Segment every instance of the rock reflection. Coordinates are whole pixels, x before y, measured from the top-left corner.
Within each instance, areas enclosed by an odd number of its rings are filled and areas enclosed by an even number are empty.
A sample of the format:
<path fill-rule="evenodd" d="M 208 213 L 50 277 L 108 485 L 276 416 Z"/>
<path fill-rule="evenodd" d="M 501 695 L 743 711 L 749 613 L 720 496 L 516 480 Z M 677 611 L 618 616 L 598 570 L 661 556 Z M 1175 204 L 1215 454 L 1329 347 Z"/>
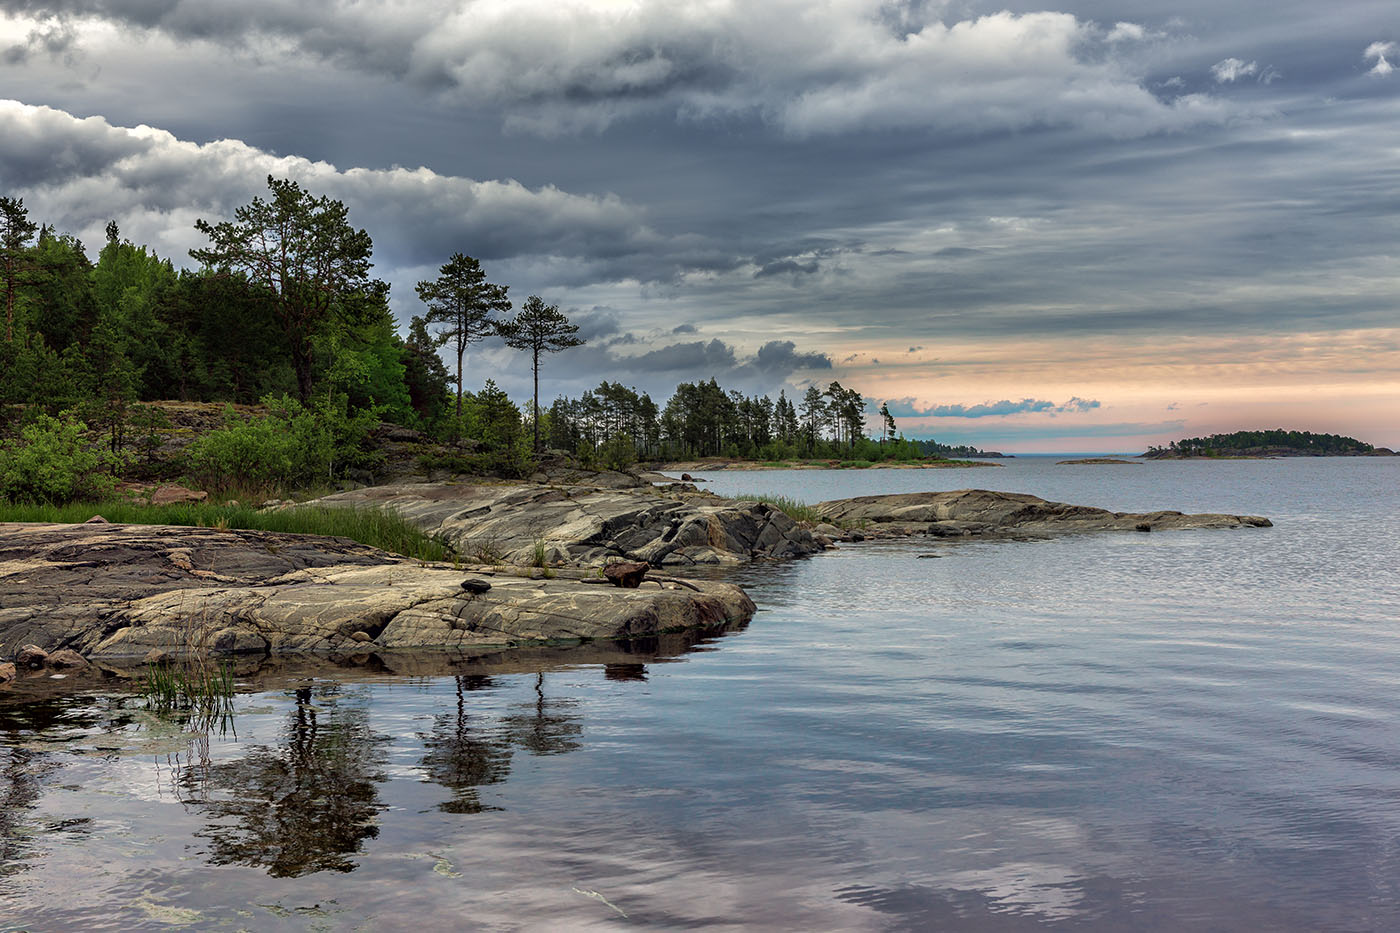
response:
<path fill-rule="evenodd" d="M 195 834 L 210 841 L 208 860 L 214 865 L 239 864 L 263 868 L 273 877 L 295 877 L 323 870 L 350 872 L 357 866 L 351 856 L 359 851 L 364 840 L 378 836 L 377 815 L 384 809 L 377 786 L 388 778 L 384 770 L 388 737 L 370 728 L 367 708 L 347 701 L 333 685 L 317 688 L 314 705 L 311 687 L 294 690 L 296 703 L 278 747 L 255 746 L 242 758 L 213 764 L 205 771 L 188 767 L 181 779 L 187 789 L 204 797 L 196 803 L 215 820 Z"/>

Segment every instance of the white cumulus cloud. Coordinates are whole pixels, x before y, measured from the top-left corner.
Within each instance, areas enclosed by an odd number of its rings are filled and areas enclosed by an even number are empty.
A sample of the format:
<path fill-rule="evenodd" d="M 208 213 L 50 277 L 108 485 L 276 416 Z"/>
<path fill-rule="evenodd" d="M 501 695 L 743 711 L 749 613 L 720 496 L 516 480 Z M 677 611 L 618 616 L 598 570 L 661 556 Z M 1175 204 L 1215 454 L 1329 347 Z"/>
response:
<path fill-rule="evenodd" d="M 1372 75 L 1384 77 L 1395 71 L 1395 66 L 1390 63 L 1386 56 L 1393 53 L 1396 48 L 1396 43 L 1378 41 L 1371 44 L 1367 47 L 1363 55 L 1363 60 L 1368 61 L 1374 60 L 1375 64 L 1368 73 Z"/>
<path fill-rule="evenodd" d="M 1246 62 L 1238 58 L 1230 57 L 1219 62 L 1211 67 L 1211 73 L 1217 83 L 1233 83 L 1244 77 L 1255 75 L 1259 70 L 1259 64 L 1255 61 Z"/>

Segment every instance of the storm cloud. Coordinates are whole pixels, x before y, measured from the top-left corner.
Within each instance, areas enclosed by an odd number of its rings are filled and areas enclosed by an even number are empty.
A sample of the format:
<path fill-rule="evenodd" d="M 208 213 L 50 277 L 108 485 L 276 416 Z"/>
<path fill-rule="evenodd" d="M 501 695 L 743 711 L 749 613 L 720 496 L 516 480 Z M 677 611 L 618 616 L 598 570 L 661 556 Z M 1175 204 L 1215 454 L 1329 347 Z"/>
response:
<path fill-rule="evenodd" d="M 0 0 L 0 183 L 0 193 L 23 197 L 35 217 L 97 245 L 107 221 L 180 264 L 199 241 L 193 221 L 226 217 L 278 175 L 342 201 L 375 241 L 376 274 L 388 280 L 399 319 L 421 312 L 412 288 L 456 251 L 474 255 L 515 300 L 536 293 L 575 315 L 590 343 L 549 361 L 549 387 L 572 394 L 607 377 L 663 394 L 678 381 L 715 377 L 748 393 L 834 380 L 946 424 L 1007 431 L 1114 423 L 1151 431 L 1167 403 L 1265 413 L 1263 398 L 1303 410 L 1336 392 L 1366 395 L 1365 412 L 1394 410 L 1400 286 L 1393 269 L 1400 219 L 1393 154 L 1400 145 L 1396 21 L 1385 5 L 1358 1 L 1137 4 L 1082 0 L 772 2 L 407 0 L 251 0 Z M 482 349 L 480 362 L 514 392 L 525 385 L 518 358 L 499 349 Z M 1243 426 L 1189 422 L 1190 432 Z M 1342 431 L 1338 420 L 1297 426 Z"/>

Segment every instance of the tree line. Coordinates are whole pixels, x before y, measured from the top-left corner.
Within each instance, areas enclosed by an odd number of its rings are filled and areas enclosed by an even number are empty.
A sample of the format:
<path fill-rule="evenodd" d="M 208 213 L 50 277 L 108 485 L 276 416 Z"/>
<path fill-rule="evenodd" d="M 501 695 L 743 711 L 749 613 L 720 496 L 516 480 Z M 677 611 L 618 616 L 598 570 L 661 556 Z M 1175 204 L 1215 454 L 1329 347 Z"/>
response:
<path fill-rule="evenodd" d="M 258 460 L 280 464 L 279 483 L 304 483 L 316 475 L 331 479 L 358 461 L 370 429 L 381 420 L 416 428 L 439 440 L 471 440 L 479 454 L 475 469 L 522 474 L 546 445 L 614 466 L 643 459 L 719 456 L 773 460 L 810 457 L 875 460 L 919 457 L 922 443 L 904 440 L 883 405 L 874 438 L 867 436 L 864 396 L 838 383 L 808 387 L 801 397 L 749 395 L 720 387 L 716 380 L 680 384 L 664 405 L 619 383 L 604 382 L 577 398 L 559 397 L 544 411 L 539 406 L 539 373 L 549 355 L 584 343 L 556 305 L 532 294 L 515 310 L 506 285 L 490 282 L 478 259 L 457 252 L 415 290 L 423 308 L 401 337 L 389 306 L 389 284 L 373 276 L 371 236 L 352 225 L 344 203 L 314 195 L 293 181 L 268 177 L 268 194 L 235 209 L 231 218 L 195 222 L 208 243 L 189 252 L 197 267 L 180 269 L 150 248 L 123 237 L 116 220 L 107 225 L 105 241 L 93 260 L 78 238 L 31 219 L 22 199 L 0 195 L 0 285 L 5 317 L 0 353 L 0 431 L 22 439 L 0 445 L 0 459 L 13 466 L 25 446 L 37 472 L 54 459 L 80 459 L 78 436 L 105 431 L 112 455 L 120 460 L 134 433 L 153 438 L 161 411 L 142 402 L 166 400 L 263 404 L 266 425 L 239 424 L 191 451 L 190 463 L 228 478 L 231 464 Z M 473 345 L 492 338 L 529 355 L 534 382 L 532 403 L 524 412 L 489 378 L 475 391 L 468 387 L 466 357 Z M 0 494 L 23 485 L 0 477 Z"/>
<path fill-rule="evenodd" d="M 587 458 L 599 456 L 611 465 L 634 460 L 668 460 L 708 457 L 778 461 L 804 457 L 861 460 L 913 459 L 923 455 L 920 443 L 902 438 L 886 405 L 880 406 L 880 424 L 873 438 L 866 431 L 866 400 L 861 394 L 834 381 L 824 389 L 810 385 L 795 404 L 782 389 L 776 400 L 766 395 L 747 395 L 737 390 L 724 390 L 713 377 L 707 381 L 680 384 L 663 407 L 645 393 L 608 380 L 574 398 L 559 396 L 544 414 L 550 446 Z"/>
<path fill-rule="evenodd" d="M 1317 454 L 1359 454 L 1374 451 L 1373 445 L 1354 438 L 1334 434 L 1316 433 L 1277 428 L 1270 430 L 1243 431 L 1182 439 L 1171 442 L 1166 448 L 1152 447 L 1151 452 L 1171 453 L 1180 456 L 1209 456 L 1223 452 L 1234 452 L 1275 448 L 1302 451 Z"/>
<path fill-rule="evenodd" d="M 543 355 L 583 343 L 558 307 L 532 295 L 512 318 L 507 286 L 489 283 L 477 260 L 457 252 L 441 268 L 437 279 L 417 284 L 425 309 L 402 339 L 389 308 L 389 285 L 372 276 L 372 238 L 350 224 L 344 203 L 307 192 L 295 182 L 268 177 L 269 197 L 255 197 L 226 220 L 195 222 L 209 244 L 190 252 L 199 268 L 179 270 L 152 250 L 123 238 L 115 220 L 106 227 L 106 241 L 92 262 L 79 239 L 31 220 L 21 198 L 0 197 L 0 285 L 5 307 L 4 342 L 0 346 L 0 404 L 41 404 L 55 413 L 69 409 L 100 423 L 121 419 L 130 403 L 149 400 L 257 402 L 270 396 L 292 395 L 304 405 L 322 400 L 347 412 L 369 411 L 396 423 L 459 437 L 475 418 L 473 394 L 464 390 L 463 355 L 469 345 L 490 336 L 530 354 L 537 381 Z M 456 391 L 437 351 L 445 344 L 456 352 Z"/>

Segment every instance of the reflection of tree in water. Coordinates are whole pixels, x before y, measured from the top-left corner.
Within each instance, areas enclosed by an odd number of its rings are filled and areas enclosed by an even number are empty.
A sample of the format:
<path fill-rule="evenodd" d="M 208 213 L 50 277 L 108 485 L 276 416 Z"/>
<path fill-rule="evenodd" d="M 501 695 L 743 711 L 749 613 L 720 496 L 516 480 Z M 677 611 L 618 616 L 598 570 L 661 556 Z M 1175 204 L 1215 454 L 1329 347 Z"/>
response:
<path fill-rule="evenodd" d="M 507 715 L 494 725 L 481 716 L 474 724 L 467 712 L 467 692 L 495 687 L 490 677 L 456 677 L 456 712 L 435 717 L 431 731 L 421 735 L 425 748 L 423 763 L 431 780 L 450 789 L 454 796 L 440 808 L 453 813 L 479 813 L 485 808 L 480 801 L 477 787 L 502 783 L 508 778 L 514 747 L 536 755 L 561 754 L 581 747 L 574 737 L 582 733 L 580 717 L 562 711 L 574 705 L 573 701 L 546 699 L 544 692 L 544 674 L 536 674 L 534 702 L 519 705 L 528 713 Z"/>
<path fill-rule="evenodd" d="M 214 764 L 202 775 L 188 769 L 181 780 L 191 791 L 207 786 L 210 795 L 198 802 L 215 820 L 197 834 L 211 841 L 209 860 L 213 865 L 242 864 L 265 868 L 273 877 L 295 877 L 323 870 L 352 871 L 357 865 L 348 856 L 359 851 L 364 839 L 377 837 L 376 815 L 383 809 L 376 785 L 386 779 L 384 746 L 390 738 L 371 729 L 365 707 L 339 703 L 331 690 L 316 697 L 325 705 L 313 707 L 310 687 L 295 690 L 296 703 L 280 745 L 255 747 L 243 758 Z"/>
<path fill-rule="evenodd" d="M 563 754 L 580 748 L 582 744 L 573 738 L 582 733 L 581 717 L 564 711 L 577 705 L 575 700 L 547 700 L 544 693 L 544 673 L 537 673 L 535 688 L 536 700 L 532 703 L 520 704 L 517 708 L 528 710 L 528 712 L 505 717 L 503 721 L 510 740 L 535 755 Z"/>
<path fill-rule="evenodd" d="M 456 712 L 435 716 L 431 732 L 420 734 L 425 750 L 423 764 L 431 780 L 451 789 L 453 798 L 439 806 L 446 812 L 473 814 L 486 809 L 480 801 L 476 787 L 503 782 L 509 772 L 512 752 L 508 741 L 497 733 L 472 725 L 466 710 L 466 693 L 493 688 L 495 683 L 485 675 L 456 676 Z"/>

